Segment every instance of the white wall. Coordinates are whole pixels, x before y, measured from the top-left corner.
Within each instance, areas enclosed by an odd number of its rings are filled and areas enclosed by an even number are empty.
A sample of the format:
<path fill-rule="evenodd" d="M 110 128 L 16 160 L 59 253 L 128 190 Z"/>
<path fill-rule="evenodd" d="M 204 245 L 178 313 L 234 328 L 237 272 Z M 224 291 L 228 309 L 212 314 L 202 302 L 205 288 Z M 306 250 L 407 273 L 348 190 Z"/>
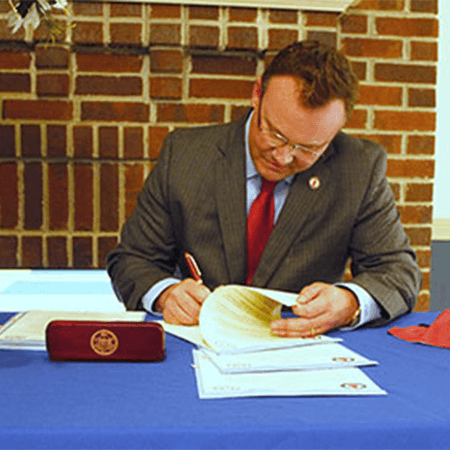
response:
<path fill-rule="evenodd" d="M 450 221 L 450 0 L 439 0 L 439 17 L 440 23 L 438 69 L 437 94 L 437 118 L 436 163 L 436 177 L 434 195 L 433 219 L 445 219 Z"/>

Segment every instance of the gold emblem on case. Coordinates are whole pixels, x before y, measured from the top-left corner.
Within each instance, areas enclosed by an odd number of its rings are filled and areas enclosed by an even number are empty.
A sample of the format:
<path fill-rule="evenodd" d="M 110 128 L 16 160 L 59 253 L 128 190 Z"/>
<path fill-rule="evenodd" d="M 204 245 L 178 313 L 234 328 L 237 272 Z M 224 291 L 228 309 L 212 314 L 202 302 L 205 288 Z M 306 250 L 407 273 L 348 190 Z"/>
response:
<path fill-rule="evenodd" d="M 99 355 L 104 356 L 108 356 L 113 354 L 117 349 L 119 345 L 119 341 L 116 335 L 111 331 L 106 329 L 102 329 L 95 332 L 91 337 L 90 341 L 90 345 L 93 351 Z"/>

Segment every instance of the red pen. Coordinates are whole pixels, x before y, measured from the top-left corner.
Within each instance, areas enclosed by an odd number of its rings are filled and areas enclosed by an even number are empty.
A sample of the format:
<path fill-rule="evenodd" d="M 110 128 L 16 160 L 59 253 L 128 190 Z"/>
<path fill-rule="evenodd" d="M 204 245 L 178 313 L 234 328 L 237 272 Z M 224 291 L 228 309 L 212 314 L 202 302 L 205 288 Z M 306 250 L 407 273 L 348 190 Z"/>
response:
<path fill-rule="evenodd" d="M 193 256 L 187 252 L 185 252 L 184 256 L 192 276 L 194 280 L 200 282 L 202 281 L 201 276 L 201 272 L 198 265 L 195 260 Z"/>

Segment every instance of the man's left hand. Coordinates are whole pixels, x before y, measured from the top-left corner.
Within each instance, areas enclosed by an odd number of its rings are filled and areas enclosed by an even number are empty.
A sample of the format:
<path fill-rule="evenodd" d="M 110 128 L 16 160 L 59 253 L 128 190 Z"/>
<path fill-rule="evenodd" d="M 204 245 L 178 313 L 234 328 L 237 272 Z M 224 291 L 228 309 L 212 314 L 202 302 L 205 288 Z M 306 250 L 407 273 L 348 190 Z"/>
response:
<path fill-rule="evenodd" d="M 310 337 L 318 334 L 322 334 L 334 329 L 348 325 L 352 320 L 359 306 L 356 296 L 350 291 L 330 284 L 317 282 L 303 288 L 298 297 L 296 305 L 292 307 L 293 312 L 300 317 L 294 318 L 276 320 L 270 324 L 272 333 L 282 337 Z"/>

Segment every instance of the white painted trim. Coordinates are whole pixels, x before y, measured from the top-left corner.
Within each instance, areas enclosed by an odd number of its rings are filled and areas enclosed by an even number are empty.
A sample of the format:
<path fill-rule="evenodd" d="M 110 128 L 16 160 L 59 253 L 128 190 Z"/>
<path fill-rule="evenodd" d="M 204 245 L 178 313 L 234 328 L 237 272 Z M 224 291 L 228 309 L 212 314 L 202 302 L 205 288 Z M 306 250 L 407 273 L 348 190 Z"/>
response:
<path fill-rule="evenodd" d="M 344 12 L 355 0 L 108 0 L 114 2 L 164 3 L 188 5 L 228 6 L 243 7 L 282 9 L 313 10 L 318 11 L 327 11 Z"/>
<path fill-rule="evenodd" d="M 450 241 L 450 219 L 434 219 L 433 221 L 433 225 L 432 240 L 435 241 Z"/>

